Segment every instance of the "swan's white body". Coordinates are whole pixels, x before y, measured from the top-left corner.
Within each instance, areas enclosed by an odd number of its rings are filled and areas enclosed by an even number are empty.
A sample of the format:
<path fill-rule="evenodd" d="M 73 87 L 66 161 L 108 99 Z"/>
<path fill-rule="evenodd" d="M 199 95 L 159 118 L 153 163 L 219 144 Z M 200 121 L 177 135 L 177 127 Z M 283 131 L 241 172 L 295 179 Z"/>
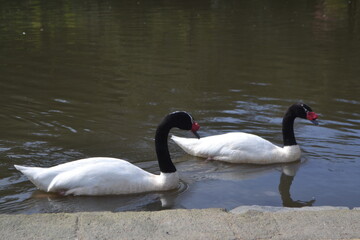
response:
<path fill-rule="evenodd" d="M 186 152 L 191 155 L 216 160 L 233 163 L 267 164 L 287 162 L 292 162 L 300 159 L 301 155 L 301 151 L 298 145 L 279 147 L 260 137 L 255 135 L 241 132 L 235 132 L 217 135 L 200 138 L 202 139 L 184 138 L 173 136 L 170 138 Z"/>
<path fill-rule="evenodd" d="M 29 180 L 41 190 L 48 192 L 58 192 L 65 195 L 99 195 L 128 194 L 155 191 L 163 191 L 177 188 L 179 183 L 179 177 L 177 172 L 171 173 L 160 173 L 160 175 L 154 175 L 124 160 L 113 158 L 98 157 L 94 158 L 88 158 L 62 164 L 50 168 L 28 167 L 15 165 L 16 169 L 20 171 L 29 178 Z"/>

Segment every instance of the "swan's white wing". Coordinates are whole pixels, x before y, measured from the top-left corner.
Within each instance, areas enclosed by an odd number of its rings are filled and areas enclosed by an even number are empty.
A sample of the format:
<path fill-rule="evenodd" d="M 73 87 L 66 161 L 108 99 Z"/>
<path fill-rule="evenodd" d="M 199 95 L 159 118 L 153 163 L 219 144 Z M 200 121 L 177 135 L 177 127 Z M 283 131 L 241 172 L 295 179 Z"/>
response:
<path fill-rule="evenodd" d="M 206 137 L 199 139 L 194 139 L 180 138 L 172 135 L 172 139 L 186 152 L 195 156 L 236 163 L 248 163 L 263 164 L 275 162 L 281 152 L 281 148 L 258 136 L 240 132 L 234 132 L 225 134 Z"/>
<path fill-rule="evenodd" d="M 142 192 L 151 191 L 154 186 L 154 180 L 156 183 L 156 176 L 141 169 L 140 168 L 125 161 L 117 160 L 118 161 L 98 162 L 93 162 L 71 170 L 65 171 L 57 175 L 49 185 L 48 191 L 55 192 L 64 191 L 66 195 L 70 194 L 79 195 L 99 195 L 118 194 L 122 194 Z"/>
<path fill-rule="evenodd" d="M 97 158 L 90 158 L 78 160 L 62 164 L 52 167 L 48 168 L 34 167 L 28 167 L 24 166 L 14 165 L 16 169 L 23 173 L 33 184 L 37 186 L 40 190 L 47 191 L 48 188 L 53 179 L 59 174 L 63 173 L 67 171 L 77 169 L 87 165 L 90 165 L 101 162 L 105 162 L 124 161 L 119 159 L 111 158 L 95 157 Z"/>

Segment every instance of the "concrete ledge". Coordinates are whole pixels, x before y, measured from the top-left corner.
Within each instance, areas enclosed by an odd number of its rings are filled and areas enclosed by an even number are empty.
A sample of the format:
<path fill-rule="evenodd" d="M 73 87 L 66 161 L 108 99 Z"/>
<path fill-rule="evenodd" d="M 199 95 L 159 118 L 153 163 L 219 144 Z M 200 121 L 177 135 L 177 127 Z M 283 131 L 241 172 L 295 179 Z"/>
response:
<path fill-rule="evenodd" d="M 247 239 L 360 239 L 360 211 L 345 208 L 322 207 L 315 211 L 311 208 L 296 210 L 289 210 L 285 211 L 272 207 L 249 206 L 237 208 L 229 212 L 222 209 L 185 210 L 168 210 L 153 212 L 126 212 L 114 213 L 106 212 L 84 213 L 35 214 L 31 215 L 0 215 L 0 230 L 2 239 L 123 239 Z M 244 211 L 245 207 L 249 209 Z"/>
<path fill-rule="evenodd" d="M 314 211 L 335 210 L 349 210 L 349 208 L 347 207 L 341 207 L 325 206 L 311 207 L 293 208 L 281 207 L 265 206 L 254 205 L 250 206 L 240 206 L 231 210 L 230 212 L 233 213 L 237 214 L 241 214 L 253 211 L 262 212 L 289 212 L 308 211 Z"/>

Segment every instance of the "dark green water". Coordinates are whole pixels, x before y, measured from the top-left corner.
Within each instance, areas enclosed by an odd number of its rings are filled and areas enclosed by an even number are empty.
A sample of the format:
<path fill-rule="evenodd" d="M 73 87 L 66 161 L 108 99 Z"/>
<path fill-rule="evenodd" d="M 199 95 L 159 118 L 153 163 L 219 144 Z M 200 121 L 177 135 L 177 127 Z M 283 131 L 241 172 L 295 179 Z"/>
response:
<path fill-rule="evenodd" d="M 309 205 L 360 206 L 360 27 L 360 3 L 356 1 L 321 0 L 292 2 L 286 1 L 223 1 L 219 0 L 183 1 L 0 1 L 0 213 L 15 213 L 98 211 L 155 210 L 166 208 L 201 208 L 216 207 L 230 209 L 239 205 L 299 206 L 298 199 Z M 177 191 L 126 196 L 96 197 L 59 197 L 38 191 L 27 179 L 14 169 L 13 164 L 47 167 L 86 157 L 103 156 L 123 158 L 153 173 L 159 173 L 154 150 L 154 136 L 157 125 L 168 112 L 184 109 L 192 114 L 202 127 L 199 133 L 203 136 L 234 131 L 242 131 L 257 134 L 277 144 L 282 145 L 281 118 L 288 106 L 299 101 L 307 102 L 320 116 L 320 126 L 316 127 L 305 121 L 297 120 L 295 128 L 297 139 L 303 150 L 302 163 L 266 166 L 236 165 L 212 162 L 188 156 L 170 140 L 170 151 L 182 178 L 181 188 Z M 191 136 L 179 131 L 173 130 L 176 135 Z M 290 172 L 296 173 L 294 177 L 283 175 Z"/>

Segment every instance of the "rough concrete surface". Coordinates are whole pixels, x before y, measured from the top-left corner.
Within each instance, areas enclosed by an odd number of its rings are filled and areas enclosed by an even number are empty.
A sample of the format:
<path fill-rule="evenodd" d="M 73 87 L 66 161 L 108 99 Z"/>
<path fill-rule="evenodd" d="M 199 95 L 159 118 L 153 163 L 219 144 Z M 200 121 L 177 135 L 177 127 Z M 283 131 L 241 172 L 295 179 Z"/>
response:
<path fill-rule="evenodd" d="M 186 210 L 168 210 L 153 212 L 125 212 L 115 213 L 107 212 L 85 213 L 66 213 L 22 215 L 0 215 L 1 239 L 86 239 L 211 239 L 345 239 L 360 239 L 360 209 L 335 208 L 331 207 L 313 208 L 306 208 L 299 210 L 280 208 L 253 206 L 238 207 L 230 212 L 220 209 Z"/>

